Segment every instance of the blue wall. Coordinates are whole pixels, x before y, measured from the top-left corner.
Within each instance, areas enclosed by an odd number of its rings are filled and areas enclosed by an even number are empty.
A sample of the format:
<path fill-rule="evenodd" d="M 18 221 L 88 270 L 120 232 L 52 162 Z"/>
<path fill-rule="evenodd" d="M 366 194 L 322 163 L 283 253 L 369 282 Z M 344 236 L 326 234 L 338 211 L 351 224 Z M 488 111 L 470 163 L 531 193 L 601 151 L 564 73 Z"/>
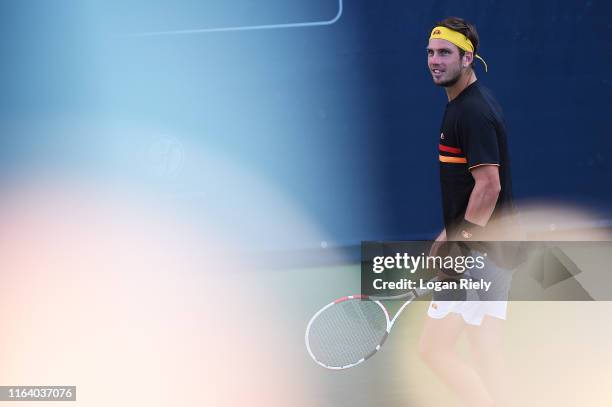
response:
<path fill-rule="evenodd" d="M 50 163 L 84 171 L 109 171 L 108 158 L 96 160 L 105 128 L 128 122 L 179 135 L 184 141 L 228 157 L 274 185 L 323 230 L 323 238 L 333 244 L 352 244 L 365 239 L 430 238 L 441 226 L 437 164 L 438 129 L 446 100 L 442 90 L 433 86 L 426 68 L 425 44 L 433 22 L 451 14 L 464 17 L 476 24 L 481 38 L 480 53 L 489 64 L 489 73 L 478 71 L 479 79 L 494 92 L 504 108 L 509 129 L 516 198 L 541 198 L 578 203 L 600 209 L 603 218 L 612 210 L 612 141 L 608 134 L 612 123 L 612 25 L 609 21 L 612 5 L 603 1 L 468 1 L 378 2 L 362 0 L 254 1 L 159 1 L 155 2 L 127 1 L 60 0 L 52 2 L 6 1 L 2 4 L 3 95 L 0 113 L 3 132 L 0 149 L 5 176 L 44 161 L 48 151 L 56 151 Z M 330 21 L 314 26 L 147 36 L 132 35 L 161 31 Z M 75 122 L 92 130 L 67 139 L 60 131 L 14 131 L 39 122 L 43 128 L 50 122 Z M 312 247 L 319 244 L 296 234 L 294 242 L 277 242 L 278 246 Z M 260 199 L 255 196 L 243 206 L 257 208 Z"/>

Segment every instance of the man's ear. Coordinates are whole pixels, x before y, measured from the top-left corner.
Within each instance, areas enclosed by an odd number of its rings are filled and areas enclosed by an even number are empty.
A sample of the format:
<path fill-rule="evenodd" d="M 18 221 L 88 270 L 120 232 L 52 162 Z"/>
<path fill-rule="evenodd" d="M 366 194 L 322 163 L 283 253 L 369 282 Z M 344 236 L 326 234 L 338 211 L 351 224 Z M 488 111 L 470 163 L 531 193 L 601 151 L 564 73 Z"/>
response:
<path fill-rule="evenodd" d="M 462 59 L 464 59 L 463 60 L 462 64 L 464 68 L 467 68 L 473 61 L 473 55 L 475 55 L 471 52 L 465 52 L 465 53 Z"/>

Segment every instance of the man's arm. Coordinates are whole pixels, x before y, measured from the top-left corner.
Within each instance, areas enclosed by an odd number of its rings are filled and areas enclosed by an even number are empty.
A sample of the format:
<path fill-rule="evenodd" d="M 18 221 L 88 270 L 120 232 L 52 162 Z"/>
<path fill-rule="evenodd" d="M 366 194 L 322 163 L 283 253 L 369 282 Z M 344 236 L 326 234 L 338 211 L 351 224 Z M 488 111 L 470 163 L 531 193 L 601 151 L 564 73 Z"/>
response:
<path fill-rule="evenodd" d="M 471 173 L 475 181 L 475 185 L 471 193 L 465 215 L 465 220 L 479 226 L 486 226 L 494 210 L 501 188 L 499 174 L 499 167 L 496 165 L 480 165 L 472 169 Z"/>
<path fill-rule="evenodd" d="M 446 229 L 444 228 L 440 233 L 433 243 L 430 249 L 429 256 L 435 256 L 437 255 L 440 248 L 447 240 Z"/>

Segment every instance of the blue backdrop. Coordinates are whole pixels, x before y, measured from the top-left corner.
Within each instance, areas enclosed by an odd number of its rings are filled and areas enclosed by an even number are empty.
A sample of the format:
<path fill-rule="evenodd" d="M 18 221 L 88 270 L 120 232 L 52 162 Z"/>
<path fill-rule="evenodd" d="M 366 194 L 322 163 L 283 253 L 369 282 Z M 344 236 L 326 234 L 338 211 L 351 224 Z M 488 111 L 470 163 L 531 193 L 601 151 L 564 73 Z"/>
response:
<path fill-rule="evenodd" d="M 432 23 L 449 15 L 461 16 L 476 24 L 481 38 L 480 53 L 490 65 L 487 75 L 478 68 L 479 81 L 492 90 L 504 109 L 509 130 L 515 196 L 577 203 L 597 210 L 602 219 L 610 215 L 612 192 L 612 141 L 608 134 L 612 124 L 612 27 L 609 1 L 467 1 L 377 2 L 361 0 L 124 1 L 60 0 L 52 2 L 2 1 L 1 48 L 3 57 L 0 158 L 5 180 L 41 165 L 111 179 L 125 177 L 129 162 L 118 164 L 104 142 L 126 123 L 174 135 L 183 142 L 227 158 L 266 181 L 290 200 L 323 231 L 321 239 L 340 246 L 370 239 L 425 238 L 433 236 L 442 225 L 437 168 L 438 131 L 446 99 L 442 89 L 434 87 L 426 67 L 425 45 Z M 269 238 L 275 247 L 316 247 L 321 243 L 295 233 L 291 241 Z M 254 195 L 237 205 L 235 211 L 258 208 L 261 197 Z M 82 129 L 66 136 L 65 127 Z M 244 188 L 227 180 L 226 188 Z M 250 217 L 271 216 L 255 210 Z M 191 174 L 188 182 L 197 183 L 197 174 Z M 223 183 L 223 171 L 214 175 Z"/>

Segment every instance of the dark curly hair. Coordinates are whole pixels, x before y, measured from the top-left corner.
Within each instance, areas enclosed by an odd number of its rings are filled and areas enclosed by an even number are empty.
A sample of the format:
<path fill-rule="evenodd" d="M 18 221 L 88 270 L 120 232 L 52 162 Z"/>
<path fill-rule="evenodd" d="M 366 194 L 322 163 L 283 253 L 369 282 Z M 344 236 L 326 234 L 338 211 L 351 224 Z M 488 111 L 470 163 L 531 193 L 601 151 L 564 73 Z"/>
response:
<path fill-rule="evenodd" d="M 438 26 L 442 26 L 453 30 L 461 33 L 467 37 L 472 43 L 474 47 L 474 56 L 477 52 L 479 41 L 479 37 L 476 29 L 474 25 L 461 18 L 452 16 L 446 18 L 443 20 L 435 23 L 434 27 Z M 459 48 L 460 55 L 462 58 L 465 54 L 465 51 Z M 473 60 L 471 65 L 472 69 L 474 61 Z"/>

